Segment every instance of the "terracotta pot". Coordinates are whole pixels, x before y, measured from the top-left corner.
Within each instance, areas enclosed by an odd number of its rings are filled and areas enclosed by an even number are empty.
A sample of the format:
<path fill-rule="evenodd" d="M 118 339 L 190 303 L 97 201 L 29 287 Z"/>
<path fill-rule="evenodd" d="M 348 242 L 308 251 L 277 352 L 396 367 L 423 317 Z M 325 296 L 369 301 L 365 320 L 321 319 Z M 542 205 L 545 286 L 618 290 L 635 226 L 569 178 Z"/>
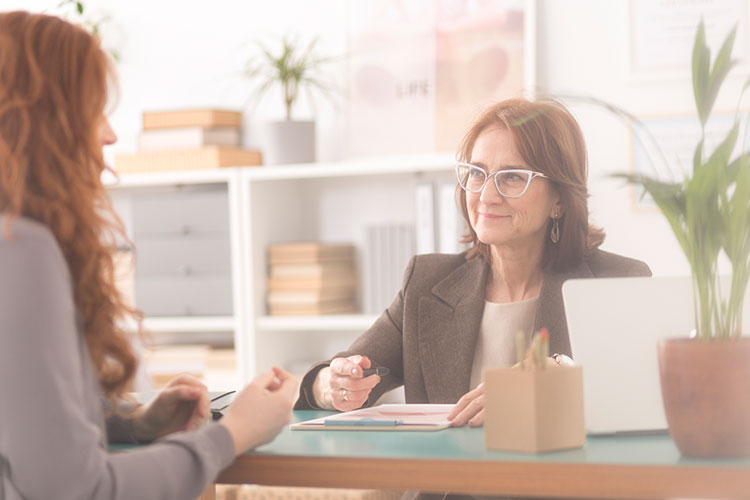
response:
<path fill-rule="evenodd" d="M 659 342 L 659 366 L 664 407 L 672 438 L 682 454 L 689 457 L 750 457 L 750 337 L 734 341 L 715 341 L 707 342 L 688 339 L 670 339 Z"/>

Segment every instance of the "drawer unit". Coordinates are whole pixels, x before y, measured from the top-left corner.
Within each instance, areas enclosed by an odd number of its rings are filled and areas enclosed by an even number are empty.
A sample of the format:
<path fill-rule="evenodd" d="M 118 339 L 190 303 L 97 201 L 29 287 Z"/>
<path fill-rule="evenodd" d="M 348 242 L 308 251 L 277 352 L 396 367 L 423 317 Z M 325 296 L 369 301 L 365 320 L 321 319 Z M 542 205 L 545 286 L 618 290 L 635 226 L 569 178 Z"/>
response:
<path fill-rule="evenodd" d="M 215 274 L 230 276 L 231 272 L 231 265 L 229 239 L 229 234 L 216 233 L 201 234 L 154 236 L 138 238 L 136 245 L 136 277 L 159 276 L 185 276 Z"/>
<path fill-rule="evenodd" d="M 200 185 L 196 186 L 176 186 L 151 190 L 132 195 L 132 225 L 136 250 L 135 279 L 135 304 L 148 316 L 198 316 L 231 315 L 233 311 L 228 199 L 226 186 Z"/>
<path fill-rule="evenodd" d="M 232 289 L 230 276 L 199 275 L 197 276 L 171 276 L 167 277 L 155 276 L 136 277 L 136 303 L 147 316 L 219 316 L 232 314 Z"/>
<path fill-rule="evenodd" d="M 136 240 L 142 236 L 155 235 L 185 235 L 203 233 L 229 233 L 228 206 L 228 197 L 226 189 L 209 186 L 181 187 L 165 188 L 151 192 L 134 195 L 132 201 L 133 230 Z"/>

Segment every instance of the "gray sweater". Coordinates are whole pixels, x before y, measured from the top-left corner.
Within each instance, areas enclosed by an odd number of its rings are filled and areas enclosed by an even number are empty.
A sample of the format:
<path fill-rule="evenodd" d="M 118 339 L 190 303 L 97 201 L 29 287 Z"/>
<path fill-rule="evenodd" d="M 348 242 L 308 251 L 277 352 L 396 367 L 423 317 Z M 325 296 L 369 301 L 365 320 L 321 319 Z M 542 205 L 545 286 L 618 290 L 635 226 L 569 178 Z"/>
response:
<path fill-rule="evenodd" d="M 213 423 L 194 431 L 174 434 L 147 446 L 116 453 L 108 453 L 108 442 L 130 436 L 128 419 L 105 417 L 103 399 L 77 317 L 73 301 L 71 277 L 60 249 L 50 231 L 41 224 L 20 217 L 11 223 L 11 240 L 5 237 L 5 218 L 0 214 L 0 500 L 35 499 L 195 499 L 234 458 L 234 445 L 225 426 Z"/>

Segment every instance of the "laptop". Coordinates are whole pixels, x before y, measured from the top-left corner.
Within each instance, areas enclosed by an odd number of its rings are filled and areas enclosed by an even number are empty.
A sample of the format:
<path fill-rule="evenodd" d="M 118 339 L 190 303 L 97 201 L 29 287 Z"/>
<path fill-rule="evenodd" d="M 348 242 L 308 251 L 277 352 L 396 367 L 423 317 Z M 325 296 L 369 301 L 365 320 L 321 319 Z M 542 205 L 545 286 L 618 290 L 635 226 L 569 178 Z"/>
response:
<path fill-rule="evenodd" d="M 622 434 L 645 434 L 667 431 L 667 424 L 662 403 L 658 363 L 657 344 L 659 340 L 672 337 L 688 337 L 694 329 L 694 312 L 691 277 L 672 277 L 579 279 L 565 282 L 562 291 L 572 352 L 576 364 L 583 367 L 584 413 L 587 433 L 591 435 Z M 743 317 L 745 327 L 749 322 L 750 308 L 746 297 Z"/>

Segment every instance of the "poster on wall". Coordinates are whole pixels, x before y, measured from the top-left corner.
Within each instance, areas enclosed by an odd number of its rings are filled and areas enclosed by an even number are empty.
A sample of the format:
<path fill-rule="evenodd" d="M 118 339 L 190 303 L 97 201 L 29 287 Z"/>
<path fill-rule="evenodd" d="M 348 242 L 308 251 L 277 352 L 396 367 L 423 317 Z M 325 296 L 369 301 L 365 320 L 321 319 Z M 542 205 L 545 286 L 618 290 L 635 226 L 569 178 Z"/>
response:
<path fill-rule="evenodd" d="M 450 152 L 455 152 L 463 135 L 481 110 L 488 105 L 504 98 L 519 96 L 533 87 L 533 2 L 529 0 L 361 0 L 350 3 L 349 24 L 350 43 L 349 60 L 349 155 L 353 157 Z"/>
<path fill-rule="evenodd" d="M 747 67 L 750 59 L 749 41 L 747 34 L 747 24 L 748 4 L 747 0 L 692 0 L 686 1 L 664 0 L 630 0 L 630 37 L 629 76 L 636 78 L 663 77 L 689 77 L 693 44 L 698 24 L 703 18 L 707 44 L 715 54 L 723 40 L 733 27 L 738 26 L 733 55 L 740 65 Z"/>

